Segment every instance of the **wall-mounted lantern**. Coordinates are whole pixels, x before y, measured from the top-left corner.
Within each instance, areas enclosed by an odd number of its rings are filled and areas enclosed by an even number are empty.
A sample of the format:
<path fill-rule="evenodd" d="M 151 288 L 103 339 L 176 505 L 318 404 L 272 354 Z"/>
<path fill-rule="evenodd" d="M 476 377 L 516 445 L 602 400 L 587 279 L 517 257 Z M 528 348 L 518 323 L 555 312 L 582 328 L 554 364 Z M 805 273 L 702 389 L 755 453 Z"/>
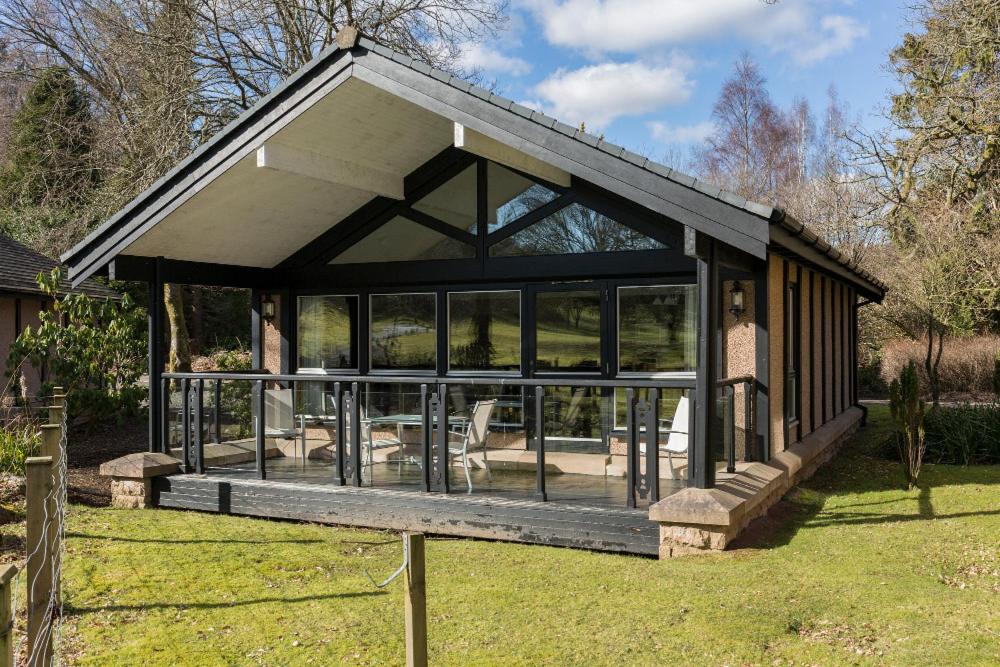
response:
<path fill-rule="evenodd" d="M 745 294 L 743 287 L 739 281 L 735 281 L 730 291 L 730 306 L 729 310 L 738 322 L 745 310 L 744 298 Z"/>
<path fill-rule="evenodd" d="M 276 311 L 275 303 L 269 295 L 265 295 L 262 300 L 261 304 L 262 316 L 264 320 L 269 321 L 274 319 Z"/>

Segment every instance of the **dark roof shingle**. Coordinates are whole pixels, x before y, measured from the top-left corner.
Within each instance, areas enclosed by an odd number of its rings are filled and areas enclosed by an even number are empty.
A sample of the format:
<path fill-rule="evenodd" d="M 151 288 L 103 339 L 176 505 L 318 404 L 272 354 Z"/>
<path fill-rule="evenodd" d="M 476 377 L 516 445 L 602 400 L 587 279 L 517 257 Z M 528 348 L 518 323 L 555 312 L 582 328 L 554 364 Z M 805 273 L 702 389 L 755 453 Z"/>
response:
<path fill-rule="evenodd" d="M 39 273 L 49 274 L 59 263 L 31 249 L 0 233 L 0 293 L 35 294 L 44 295 L 36 280 Z M 88 279 L 73 291 L 99 298 L 118 298 L 119 294 L 93 280 Z M 64 270 L 64 284 L 68 284 L 68 272 Z"/>

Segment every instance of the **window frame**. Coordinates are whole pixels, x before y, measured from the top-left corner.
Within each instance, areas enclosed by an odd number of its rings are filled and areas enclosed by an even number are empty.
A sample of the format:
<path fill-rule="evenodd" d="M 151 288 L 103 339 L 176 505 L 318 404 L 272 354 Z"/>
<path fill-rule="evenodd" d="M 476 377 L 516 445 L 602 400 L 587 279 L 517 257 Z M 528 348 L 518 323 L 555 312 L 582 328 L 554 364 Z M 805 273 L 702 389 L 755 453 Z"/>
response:
<path fill-rule="evenodd" d="M 518 377 L 523 374 L 525 366 L 524 356 L 525 320 L 523 285 L 514 287 L 499 289 L 446 289 L 444 293 L 445 303 L 445 348 L 447 352 L 445 361 L 446 375 L 458 377 L 469 376 L 477 376 Z M 491 293 L 516 293 L 518 297 L 518 370 L 453 370 L 451 366 L 451 295 L 457 294 Z"/>
<path fill-rule="evenodd" d="M 439 292 L 435 290 L 397 291 L 373 291 L 368 293 L 367 341 L 368 359 L 368 371 L 371 375 L 398 376 L 425 376 L 433 377 L 438 374 L 440 349 L 440 317 L 440 306 L 438 302 Z M 378 296 L 414 296 L 417 295 L 428 295 L 434 298 L 435 354 L 434 369 L 392 368 L 387 369 L 381 368 L 375 368 L 373 360 L 373 340 L 372 329 L 374 322 L 373 304 L 372 299 Z"/>
<path fill-rule="evenodd" d="M 326 292 L 322 293 L 301 293 L 295 295 L 295 321 L 294 328 L 296 373 L 311 375 L 339 375 L 352 372 L 359 373 L 361 368 L 361 336 L 362 314 L 361 310 L 362 294 L 355 292 Z M 299 339 L 301 332 L 301 299 L 306 298 L 354 298 L 357 303 L 357 313 L 353 328 L 353 334 L 357 342 L 355 351 L 355 365 L 348 368 L 327 369 L 311 367 L 304 367 L 299 364 L 301 360 L 301 343 Z"/>
<path fill-rule="evenodd" d="M 661 282 L 653 284 L 623 284 L 615 285 L 615 309 L 614 313 L 615 345 L 614 351 L 616 378 L 649 379 L 692 379 L 696 377 L 697 370 L 687 371 L 656 371 L 652 372 L 632 371 L 621 371 L 621 293 L 624 289 L 670 287 L 694 287 L 697 294 L 697 282 L 685 282 Z M 694 324 L 697 330 L 697 312 Z"/>

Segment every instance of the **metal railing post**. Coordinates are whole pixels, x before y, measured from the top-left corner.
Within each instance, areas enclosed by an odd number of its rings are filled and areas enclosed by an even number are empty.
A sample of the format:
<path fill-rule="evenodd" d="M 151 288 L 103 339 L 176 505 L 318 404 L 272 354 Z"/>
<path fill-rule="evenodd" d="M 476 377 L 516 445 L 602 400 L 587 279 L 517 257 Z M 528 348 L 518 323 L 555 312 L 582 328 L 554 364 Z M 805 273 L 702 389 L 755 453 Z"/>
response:
<path fill-rule="evenodd" d="M 362 476 L 363 462 L 361 456 L 361 435 L 362 431 L 359 386 L 355 381 L 352 385 L 349 399 L 350 405 L 350 452 L 351 464 L 350 469 L 352 485 L 359 488 L 362 484 Z"/>
<path fill-rule="evenodd" d="M 649 500 L 651 504 L 659 501 L 660 492 L 659 481 L 659 393 L 657 389 L 651 387 L 648 391 L 648 409 L 646 413 L 646 465 L 647 485 L 649 496 Z"/>
<path fill-rule="evenodd" d="M 627 432 L 626 473 L 627 490 L 626 495 L 626 506 L 634 509 L 637 505 L 635 488 L 637 479 L 636 473 L 637 469 L 638 437 L 638 430 L 635 418 L 635 398 L 634 389 L 630 387 L 626 391 L 626 428 Z"/>
<path fill-rule="evenodd" d="M 213 384 L 213 404 L 214 410 L 213 427 L 216 443 L 220 445 L 223 441 L 222 430 L 221 401 L 222 391 L 222 380 L 216 379 Z"/>
<path fill-rule="evenodd" d="M 335 455 L 335 472 L 333 484 L 337 486 L 342 486 L 346 485 L 345 466 L 346 428 L 344 406 L 344 399 L 340 382 L 334 382 L 334 389 L 335 435 L 336 440 Z"/>
<path fill-rule="evenodd" d="M 262 480 L 266 479 L 266 444 L 265 437 L 266 431 L 265 408 L 265 385 L 263 380 L 257 380 L 255 388 L 257 411 L 256 450 L 256 464 L 258 477 Z"/>
<path fill-rule="evenodd" d="M 182 449 L 182 467 L 185 473 L 190 473 L 192 469 L 191 460 L 191 431 L 190 396 L 190 379 L 184 378 L 181 382 L 182 435 L 181 447 Z"/>
<path fill-rule="evenodd" d="M 431 484 L 432 448 L 433 424 L 433 414 L 431 406 L 432 399 L 426 383 L 422 383 L 420 387 L 421 419 L 422 428 L 421 437 L 421 483 L 423 492 L 431 492 Z"/>
<path fill-rule="evenodd" d="M 724 417 L 724 437 L 728 438 L 728 447 L 726 448 L 727 462 L 727 473 L 735 473 L 736 448 L 735 427 L 735 385 L 730 385 L 723 390 L 724 397 L 728 391 L 729 396 L 726 402 Z"/>
<path fill-rule="evenodd" d="M 545 429 L 544 410 L 545 392 L 543 386 L 535 386 L 535 420 L 536 442 L 536 491 L 535 496 L 537 500 L 543 501 L 547 500 L 545 473 Z"/>
<path fill-rule="evenodd" d="M 439 383 L 438 388 L 437 419 L 437 445 L 438 453 L 437 457 L 438 473 L 440 477 L 439 490 L 443 493 L 449 493 L 450 489 L 449 471 L 450 467 L 450 460 L 448 448 L 449 442 L 447 398 L 447 386 Z"/>
<path fill-rule="evenodd" d="M 199 379 L 195 386 L 194 425 L 195 423 L 194 438 L 194 458 L 195 472 L 198 474 L 204 474 L 204 436 L 205 432 L 204 423 L 204 379 Z"/>
<path fill-rule="evenodd" d="M 161 444 L 162 453 L 171 454 L 170 439 L 170 379 L 161 379 L 161 393 L 160 398 L 162 402 L 160 417 Z"/>

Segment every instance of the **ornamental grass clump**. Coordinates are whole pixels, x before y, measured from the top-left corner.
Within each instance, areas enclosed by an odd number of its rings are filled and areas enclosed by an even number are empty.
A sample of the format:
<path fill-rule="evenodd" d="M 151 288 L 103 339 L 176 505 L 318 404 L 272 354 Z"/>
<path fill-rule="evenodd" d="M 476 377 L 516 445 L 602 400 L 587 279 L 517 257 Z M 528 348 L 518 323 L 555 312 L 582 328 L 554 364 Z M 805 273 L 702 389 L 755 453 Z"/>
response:
<path fill-rule="evenodd" d="M 23 477 L 25 473 L 25 461 L 37 451 L 40 445 L 39 427 L 36 421 L 25 417 L 16 417 L 0 423 L 0 474 L 9 474 Z"/>
<path fill-rule="evenodd" d="M 896 427 L 896 436 L 897 448 L 907 481 L 908 489 L 912 489 L 916 486 L 926 446 L 925 431 L 925 420 L 926 406 L 921 397 L 920 385 L 915 364 L 911 361 L 902 371 L 899 378 L 893 380 L 890 386 L 890 412 Z"/>

